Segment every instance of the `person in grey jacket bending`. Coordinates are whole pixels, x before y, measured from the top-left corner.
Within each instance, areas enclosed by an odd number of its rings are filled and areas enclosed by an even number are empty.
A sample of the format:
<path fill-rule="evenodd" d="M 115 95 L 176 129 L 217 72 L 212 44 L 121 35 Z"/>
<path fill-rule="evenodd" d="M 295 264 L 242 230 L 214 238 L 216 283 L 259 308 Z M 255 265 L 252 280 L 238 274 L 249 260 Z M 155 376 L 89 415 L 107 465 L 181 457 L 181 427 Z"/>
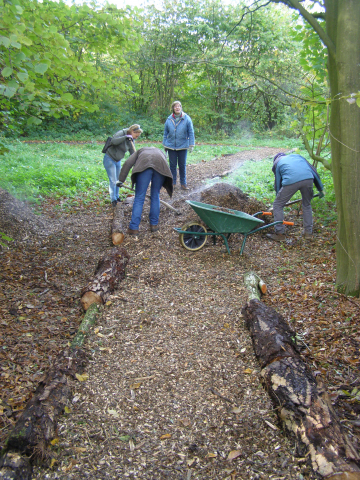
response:
<path fill-rule="evenodd" d="M 274 158 L 272 170 L 275 176 L 275 182 L 274 186 L 277 195 L 273 205 L 274 221 L 283 221 L 284 217 L 283 213 L 283 209 L 285 205 L 297 191 L 301 191 L 302 199 L 303 223 L 304 232 L 303 232 L 305 239 L 311 239 L 313 231 L 313 225 L 311 201 L 313 197 L 313 183 L 319 192 L 320 199 L 324 196 L 323 185 L 316 170 L 305 158 L 298 154 L 290 154 L 278 153 Z M 275 234 L 267 234 L 267 237 L 272 240 L 279 241 L 285 240 L 285 227 L 282 223 L 275 226 Z"/>
<path fill-rule="evenodd" d="M 186 162 L 188 149 L 191 152 L 195 144 L 195 141 L 193 125 L 190 116 L 183 112 L 180 101 L 174 101 L 171 106 L 172 113 L 167 119 L 165 123 L 164 129 L 163 144 L 169 155 L 169 159 L 170 169 L 172 173 L 174 185 L 176 184 L 177 172 L 177 164 L 179 167 L 179 172 L 181 188 L 184 190 L 188 190 L 186 178 Z"/>
<path fill-rule="evenodd" d="M 116 206 L 117 202 L 120 201 L 119 196 L 119 189 L 116 185 L 117 180 L 118 180 L 121 168 L 121 161 L 128 150 L 131 154 L 135 152 L 135 140 L 139 137 L 142 132 L 140 125 L 135 124 L 130 127 L 123 129 L 115 133 L 112 138 L 111 143 L 104 156 L 103 163 L 109 179 L 109 189 L 110 199 L 112 206 Z"/>
<path fill-rule="evenodd" d="M 158 224 L 160 213 L 160 193 L 161 187 L 164 187 L 171 198 L 173 191 L 173 180 L 172 175 L 166 160 L 165 154 L 159 149 L 155 147 L 143 147 L 129 157 L 125 162 L 121 170 L 119 180 L 117 184 L 120 188 L 126 179 L 131 168 L 132 168 L 131 180 L 132 186 L 136 186 L 131 220 L 129 225 L 128 234 L 133 236 L 139 234 L 139 227 L 141 220 L 143 206 L 149 184 L 151 183 L 151 195 L 149 216 L 150 224 L 150 231 L 155 232 L 159 230 Z"/>

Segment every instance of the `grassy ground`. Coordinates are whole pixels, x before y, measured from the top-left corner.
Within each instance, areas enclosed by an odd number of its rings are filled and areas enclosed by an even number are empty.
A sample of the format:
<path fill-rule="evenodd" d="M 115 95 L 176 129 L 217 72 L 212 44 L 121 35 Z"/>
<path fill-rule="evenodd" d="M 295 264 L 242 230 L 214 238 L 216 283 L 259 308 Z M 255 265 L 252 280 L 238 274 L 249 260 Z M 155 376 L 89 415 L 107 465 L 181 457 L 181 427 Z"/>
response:
<path fill-rule="evenodd" d="M 10 141 L 6 143 L 10 151 L 6 156 L 6 161 L 0 162 L 0 186 L 17 198 L 40 204 L 50 197 L 62 197 L 68 200 L 62 204 L 66 209 L 69 204 L 80 203 L 84 205 L 93 200 L 94 195 L 98 195 L 99 191 L 107 191 L 108 179 L 102 163 L 103 157 L 101 150 L 102 145 L 97 142 L 82 143 L 78 142 L 68 143 L 45 142 L 39 141 L 27 143 L 26 139 L 22 141 Z M 286 139 L 269 136 L 257 137 L 248 137 L 236 139 L 225 139 L 223 143 L 198 142 L 193 152 L 188 155 L 188 164 L 194 164 L 225 155 L 231 155 L 243 150 L 266 146 L 277 147 L 281 150 L 295 149 L 304 156 L 309 158 L 297 139 Z M 250 195 L 259 199 L 268 205 L 274 201 L 273 178 L 271 171 L 272 158 L 258 162 L 248 162 L 230 177 L 226 181 L 234 184 Z M 313 201 L 315 215 L 319 216 L 322 223 L 330 223 L 336 221 L 335 200 L 331 174 L 320 166 L 319 172 L 325 186 L 326 201 Z M 137 147 L 150 146 L 162 148 L 160 142 L 147 142 L 143 140 L 137 143 Z"/>

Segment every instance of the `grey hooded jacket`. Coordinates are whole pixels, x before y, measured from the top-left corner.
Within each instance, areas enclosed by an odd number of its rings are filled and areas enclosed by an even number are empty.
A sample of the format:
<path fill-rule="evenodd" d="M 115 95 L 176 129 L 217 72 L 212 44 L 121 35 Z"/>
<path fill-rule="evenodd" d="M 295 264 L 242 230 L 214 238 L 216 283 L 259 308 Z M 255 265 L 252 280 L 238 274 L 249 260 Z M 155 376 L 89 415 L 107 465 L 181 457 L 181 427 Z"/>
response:
<path fill-rule="evenodd" d="M 112 138 L 110 147 L 107 149 L 106 154 L 110 156 L 114 161 L 119 161 L 124 158 L 126 152 L 129 151 L 132 155 L 135 151 L 134 144 L 134 140 L 129 139 L 127 136 L 126 137 L 128 129 L 126 128 L 117 132 L 116 132 Z"/>

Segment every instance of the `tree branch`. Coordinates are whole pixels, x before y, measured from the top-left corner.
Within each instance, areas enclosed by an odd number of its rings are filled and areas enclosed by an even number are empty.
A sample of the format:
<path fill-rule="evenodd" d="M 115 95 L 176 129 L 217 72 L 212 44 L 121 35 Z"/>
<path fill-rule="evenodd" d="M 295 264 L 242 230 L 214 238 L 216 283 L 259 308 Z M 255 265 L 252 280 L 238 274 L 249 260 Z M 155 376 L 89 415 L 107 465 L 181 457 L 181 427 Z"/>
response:
<path fill-rule="evenodd" d="M 302 117 L 300 121 L 299 120 L 300 126 L 300 134 L 305 147 L 309 155 L 313 160 L 321 163 L 326 169 L 331 171 L 332 169 L 331 164 L 324 158 L 314 153 L 313 150 L 310 145 L 305 133 L 303 129 L 304 124 L 304 120 Z"/>
<path fill-rule="evenodd" d="M 299 11 L 301 15 L 311 26 L 314 30 L 319 36 L 322 41 L 327 48 L 330 55 L 335 59 L 336 57 L 336 49 L 334 44 L 330 38 L 318 22 L 315 17 L 320 18 L 317 14 L 312 14 L 302 6 L 298 0 L 273 0 L 274 3 L 282 3 L 289 7 Z"/>

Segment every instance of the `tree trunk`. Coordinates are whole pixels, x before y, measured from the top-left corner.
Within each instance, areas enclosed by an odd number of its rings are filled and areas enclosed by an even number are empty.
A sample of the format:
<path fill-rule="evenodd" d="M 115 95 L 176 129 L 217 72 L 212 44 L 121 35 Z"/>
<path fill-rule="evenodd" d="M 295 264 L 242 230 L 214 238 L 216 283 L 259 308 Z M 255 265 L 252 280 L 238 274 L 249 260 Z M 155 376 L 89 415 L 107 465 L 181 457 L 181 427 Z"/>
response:
<path fill-rule="evenodd" d="M 124 214 L 122 205 L 119 202 L 114 209 L 112 227 L 112 241 L 114 245 L 119 245 L 123 242 L 124 238 L 123 228 Z"/>
<path fill-rule="evenodd" d="M 333 174 L 338 216 L 337 239 L 337 276 L 336 283 L 340 291 L 347 295 L 359 296 L 360 292 L 360 222 L 358 214 L 360 206 L 360 107 L 355 103 L 349 103 L 345 97 L 360 92 L 360 39 L 359 30 L 360 4 L 359 0 L 325 0 L 327 33 L 334 43 L 336 50 L 335 58 L 329 55 L 328 62 L 328 67 L 332 102 L 331 106 L 330 127 Z"/>
<path fill-rule="evenodd" d="M 130 257 L 124 248 L 120 247 L 113 247 L 110 253 L 101 258 L 99 261 L 95 271 L 94 278 L 81 290 L 81 303 L 85 311 L 86 311 L 92 303 L 104 304 L 108 298 L 114 291 L 116 284 L 125 277 L 125 270 Z"/>
<path fill-rule="evenodd" d="M 357 465 L 360 461 L 360 458 L 355 449 L 350 443 L 332 407 L 331 402 L 322 384 L 317 382 L 300 355 L 295 342 L 295 332 L 291 330 L 284 318 L 273 309 L 268 307 L 258 300 L 252 300 L 244 306 L 242 311 L 247 326 L 250 330 L 256 355 L 262 367 L 261 376 L 264 385 L 277 408 L 278 415 L 288 431 L 295 435 L 304 450 L 303 454 L 310 455 L 311 460 L 314 471 L 327 478 L 360 479 L 360 470 Z M 337 477 L 333 475 L 345 475 Z"/>

